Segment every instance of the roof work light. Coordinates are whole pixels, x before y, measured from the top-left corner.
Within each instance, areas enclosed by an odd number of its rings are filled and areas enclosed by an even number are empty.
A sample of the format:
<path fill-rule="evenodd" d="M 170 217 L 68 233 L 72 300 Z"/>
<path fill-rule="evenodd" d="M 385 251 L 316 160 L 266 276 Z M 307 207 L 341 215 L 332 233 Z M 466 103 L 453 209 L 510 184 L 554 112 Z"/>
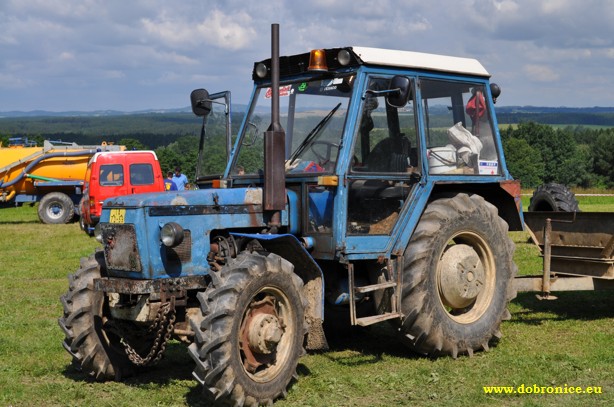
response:
<path fill-rule="evenodd" d="M 317 72 L 322 71 L 324 72 L 329 70 L 326 62 L 326 54 L 325 50 L 322 49 L 312 50 L 311 49 L 309 62 L 308 71 L 313 71 Z"/>

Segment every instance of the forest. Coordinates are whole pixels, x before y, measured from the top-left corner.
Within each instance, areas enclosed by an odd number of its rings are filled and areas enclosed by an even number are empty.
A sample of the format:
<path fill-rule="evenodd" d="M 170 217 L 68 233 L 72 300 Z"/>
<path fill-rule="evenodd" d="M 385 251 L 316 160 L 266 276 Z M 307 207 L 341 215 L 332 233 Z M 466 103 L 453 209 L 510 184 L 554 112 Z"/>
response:
<path fill-rule="evenodd" d="M 508 168 L 511 174 L 522 182 L 523 187 L 532 188 L 546 182 L 558 182 L 572 187 L 593 188 L 614 188 L 614 113 L 609 109 L 604 111 L 591 109 L 567 111 L 559 109 L 533 111 L 529 108 L 498 109 L 499 126 Z M 194 180 L 202 121 L 191 113 L 156 113 L 69 117 L 55 116 L 27 117 L 5 117 L 0 119 L 0 141 L 5 147 L 10 137 L 26 137 L 42 145 L 42 140 L 58 140 L 86 145 L 96 145 L 104 141 L 124 145 L 129 149 L 153 149 L 158 155 L 163 171 L 179 166 L 190 179 Z M 207 122 L 208 140 L 207 171 L 221 172 L 226 159 L 224 137 L 222 133 L 223 117 L 211 115 Z M 244 112 L 236 112 L 232 114 L 232 134 L 236 136 Z"/>

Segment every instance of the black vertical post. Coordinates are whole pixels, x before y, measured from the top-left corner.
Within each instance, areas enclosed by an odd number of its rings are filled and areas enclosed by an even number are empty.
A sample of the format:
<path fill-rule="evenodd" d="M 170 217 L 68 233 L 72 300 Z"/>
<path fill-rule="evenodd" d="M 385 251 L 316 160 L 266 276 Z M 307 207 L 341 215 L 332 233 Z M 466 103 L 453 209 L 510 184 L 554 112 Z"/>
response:
<path fill-rule="evenodd" d="M 264 145 L 265 149 L 264 156 L 265 161 L 264 166 L 264 210 L 271 211 L 279 211 L 284 209 L 286 197 L 285 190 L 285 133 L 280 123 L 279 100 L 279 24 L 272 24 L 271 38 L 272 40 L 272 55 L 271 60 L 272 100 L 271 123 L 264 136 Z M 273 223 L 278 220 L 279 216 L 272 215 Z"/>

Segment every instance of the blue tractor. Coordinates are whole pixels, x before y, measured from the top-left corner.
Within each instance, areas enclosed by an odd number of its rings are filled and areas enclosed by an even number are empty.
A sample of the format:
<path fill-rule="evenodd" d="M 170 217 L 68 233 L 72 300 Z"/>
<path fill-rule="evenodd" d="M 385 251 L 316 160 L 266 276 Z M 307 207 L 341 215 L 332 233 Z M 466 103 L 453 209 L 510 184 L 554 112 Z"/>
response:
<path fill-rule="evenodd" d="M 195 190 L 125 196 L 106 200 L 96 235 L 103 245 L 69 277 L 69 289 L 61 298 L 65 312 L 58 321 L 65 334 L 64 346 L 79 369 L 98 380 L 119 380 L 159 361 L 170 338 L 185 341 L 196 364 L 193 375 L 216 402 L 237 405 L 263 405 L 285 395 L 304 349 L 326 349 L 325 310 L 345 314 L 350 325 L 365 326 L 384 321 L 397 325 L 400 339 L 417 352 L 427 355 L 459 355 L 487 349 L 501 336 L 500 323 L 510 316 L 506 305 L 516 295 L 512 283 L 517 271 L 508 230 L 522 230 L 520 187 L 507 171 L 493 105 L 500 91 L 477 60 L 411 52 L 360 47 L 325 49 L 279 57 L 278 26 L 273 24 L 272 58 L 253 64 L 253 91 L 243 122 L 233 135 L 229 92 L 210 94 L 202 88 L 191 93 L 193 112 L 203 120 Z"/>

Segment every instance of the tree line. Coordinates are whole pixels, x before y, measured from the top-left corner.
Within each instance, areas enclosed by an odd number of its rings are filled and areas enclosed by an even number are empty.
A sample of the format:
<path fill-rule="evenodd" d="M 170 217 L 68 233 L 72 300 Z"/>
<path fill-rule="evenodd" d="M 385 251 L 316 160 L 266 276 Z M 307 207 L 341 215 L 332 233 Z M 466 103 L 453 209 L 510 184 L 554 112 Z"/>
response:
<path fill-rule="evenodd" d="M 554 182 L 564 184 L 571 187 L 575 186 L 587 188 L 614 188 L 614 128 L 595 129 L 581 126 L 558 128 L 549 125 L 532 122 L 524 122 L 515 127 L 510 126 L 500 132 L 508 168 L 510 172 L 516 179 L 520 179 L 524 187 L 535 187 L 543 183 Z"/>
<path fill-rule="evenodd" d="M 520 179 L 524 187 L 532 188 L 546 182 L 558 182 L 572 187 L 599 188 L 614 188 L 614 128 L 596 128 L 580 126 L 557 127 L 528 120 L 513 126 L 502 126 L 501 136 L 508 168 L 514 178 Z M 152 149 L 156 152 L 164 173 L 179 165 L 192 182 L 196 173 L 201 120 L 189 113 L 176 114 L 140 115 L 92 118 L 37 118 L 1 119 L 0 124 L 0 140 L 6 147 L 9 137 L 27 137 L 41 145 L 44 139 L 59 140 L 86 145 L 96 145 L 103 141 L 124 145 L 129 149 Z M 224 140 L 222 133 L 223 117 L 208 117 L 207 131 L 217 136 L 208 136 L 206 169 L 220 172 L 226 159 Z M 232 134 L 237 134 L 242 113 L 235 113 L 232 118 Z"/>

